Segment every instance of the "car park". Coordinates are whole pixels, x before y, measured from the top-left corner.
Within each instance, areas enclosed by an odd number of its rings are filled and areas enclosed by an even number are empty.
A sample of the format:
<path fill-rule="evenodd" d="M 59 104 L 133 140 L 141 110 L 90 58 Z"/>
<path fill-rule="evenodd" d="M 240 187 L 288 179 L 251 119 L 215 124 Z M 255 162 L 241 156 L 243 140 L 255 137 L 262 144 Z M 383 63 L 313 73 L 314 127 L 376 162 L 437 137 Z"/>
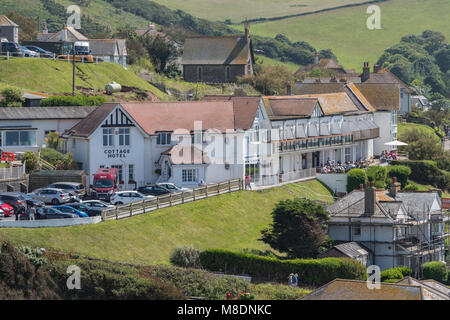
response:
<path fill-rule="evenodd" d="M 167 194 L 172 192 L 162 186 L 154 185 L 146 185 L 148 186 L 139 187 L 137 191 L 145 195 L 149 195 L 156 196 Z"/>
<path fill-rule="evenodd" d="M 82 201 L 81 203 L 86 206 L 89 207 L 95 208 L 99 208 L 103 210 L 109 208 L 114 208 L 115 206 L 111 204 L 109 204 L 103 201 L 99 200 L 88 200 L 86 201 Z"/>
<path fill-rule="evenodd" d="M 0 201 L 0 216 L 7 217 L 9 217 L 13 215 L 15 211 L 14 212 L 14 208 L 10 205 L 4 202 Z"/>
<path fill-rule="evenodd" d="M 79 210 L 67 205 L 64 205 L 60 206 L 56 206 L 52 207 L 64 213 L 76 214 L 77 215 L 80 217 L 88 217 L 88 214 L 85 212 Z"/>
<path fill-rule="evenodd" d="M 154 196 L 149 195 L 145 195 L 139 192 L 135 191 L 120 191 L 115 193 L 111 196 L 111 201 L 110 199 L 111 204 L 118 205 L 123 204 L 155 198 Z"/>
<path fill-rule="evenodd" d="M 41 208 L 38 208 L 35 217 L 36 220 L 55 219 L 77 218 L 80 218 L 80 216 L 76 214 L 63 212 L 62 211 L 52 207 L 45 207 Z M 22 214 L 21 214 L 19 218 L 21 220 L 29 220 L 29 213 L 27 212 Z"/>
<path fill-rule="evenodd" d="M 9 52 L 9 55 L 14 56 L 23 56 L 23 52 L 20 45 L 18 43 L 12 42 L 1 42 L 0 51 L 3 55 L 7 55 Z"/>
<path fill-rule="evenodd" d="M 22 51 L 22 56 L 25 57 L 38 57 L 38 54 L 35 52 L 31 50 L 24 46 L 20 46 L 20 47 Z"/>
<path fill-rule="evenodd" d="M 84 196 L 86 194 L 85 187 L 84 185 L 80 183 L 68 182 L 57 182 L 59 183 L 54 183 L 48 186 L 47 188 L 52 188 L 61 189 L 67 192 L 71 195 L 72 199 L 72 201 L 77 201 L 77 202 L 81 201 L 80 198 Z"/>
<path fill-rule="evenodd" d="M 0 201 L 1 201 L 13 207 L 15 211 L 16 211 L 20 212 L 25 210 L 26 206 L 26 201 L 23 200 L 17 195 L 6 193 L 0 193 Z"/>
<path fill-rule="evenodd" d="M 34 199 L 40 200 L 47 204 L 57 205 L 70 202 L 72 200 L 69 194 L 63 190 L 61 189 L 48 188 L 44 188 L 42 189 L 38 189 L 28 195 Z"/>
<path fill-rule="evenodd" d="M 39 47 L 35 46 L 28 46 L 28 45 L 24 47 L 38 54 L 39 58 L 40 57 L 52 58 L 54 55 L 54 53 L 45 50 Z"/>
<path fill-rule="evenodd" d="M 90 207 L 86 205 L 83 203 L 71 203 L 69 206 L 75 209 L 85 213 L 90 217 L 95 216 L 99 216 L 101 215 L 104 208 L 94 207 Z"/>

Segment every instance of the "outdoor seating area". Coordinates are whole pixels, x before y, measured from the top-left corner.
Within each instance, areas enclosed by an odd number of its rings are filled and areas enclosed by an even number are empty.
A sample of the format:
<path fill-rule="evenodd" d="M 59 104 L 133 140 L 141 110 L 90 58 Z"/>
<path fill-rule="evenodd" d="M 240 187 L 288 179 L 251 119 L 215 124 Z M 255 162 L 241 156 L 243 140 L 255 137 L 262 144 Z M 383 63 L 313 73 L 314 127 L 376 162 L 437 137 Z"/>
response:
<path fill-rule="evenodd" d="M 326 174 L 336 173 L 340 173 L 344 174 L 351 170 L 356 168 L 363 169 L 367 168 L 369 166 L 373 163 L 372 159 L 367 160 L 360 158 L 360 159 L 354 162 L 351 161 L 343 163 L 340 161 L 335 162 L 334 160 L 329 160 L 324 164 L 321 163 L 319 167 L 317 169 L 317 173 Z"/>
<path fill-rule="evenodd" d="M 381 155 L 380 158 L 380 163 L 389 163 L 393 160 L 397 160 L 398 156 L 397 155 L 397 150 L 393 150 L 389 152 L 388 152 L 385 150 L 384 150 Z"/>

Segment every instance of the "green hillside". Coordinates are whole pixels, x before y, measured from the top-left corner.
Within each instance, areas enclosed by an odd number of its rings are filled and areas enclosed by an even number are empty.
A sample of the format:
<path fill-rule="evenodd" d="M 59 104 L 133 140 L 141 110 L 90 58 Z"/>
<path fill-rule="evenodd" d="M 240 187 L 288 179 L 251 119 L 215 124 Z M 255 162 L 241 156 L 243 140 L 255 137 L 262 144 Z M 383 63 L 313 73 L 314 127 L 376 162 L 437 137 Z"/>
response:
<path fill-rule="evenodd" d="M 206 19 L 216 21 L 222 21 L 229 19 L 234 23 L 238 23 L 246 19 L 270 18 L 304 13 L 353 4 L 359 4 L 368 0 L 321 0 L 319 1 L 309 0 L 229 0 L 225 1 L 221 0 L 192 0 L 188 1 L 180 0 L 153 0 L 156 2 L 166 6 L 173 10 L 180 9 L 195 16 Z"/>
<path fill-rule="evenodd" d="M 0 58 L 0 85 L 8 84 L 32 91 L 52 93 L 65 93 L 72 92 L 72 64 L 64 61 L 55 61 L 48 59 L 18 58 L 7 60 L 4 58 Z M 105 85 L 112 81 L 116 81 L 122 85 L 128 86 L 151 92 L 161 99 L 166 100 L 168 96 L 147 82 L 138 77 L 134 73 L 124 69 L 120 65 L 113 63 L 85 64 L 77 63 L 76 76 L 76 85 L 96 91 L 104 89 Z"/>
<path fill-rule="evenodd" d="M 366 12 L 367 6 L 340 9 L 333 11 L 281 20 L 262 23 L 255 23 L 251 25 L 251 33 L 258 35 L 272 37 L 280 33 L 285 35 L 292 41 L 305 41 L 319 49 L 326 49 L 331 48 L 345 67 L 361 70 L 364 61 L 368 61 L 373 65 L 378 59 L 384 50 L 399 42 L 402 36 L 409 34 L 419 34 L 428 29 L 441 32 L 450 40 L 450 29 L 448 25 L 450 18 L 450 1 L 444 0 L 392 0 L 380 3 L 382 30 L 369 30 L 366 26 L 366 21 L 369 16 Z"/>
<path fill-rule="evenodd" d="M 269 225 L 272 220 L 270 213 L 278 201 L 296 196 L 300 196 L 329 202 L 333 200 L 327 188 L 318 181 L 314 180 L 289 186 L 289 188 L 278 188 L 257 192 L 243 191 L 217 196 L 191 203 L 163 209 L 150 213 L 118 221 L 109 221 L 95 225 L 90 225 L 65 228 L 17 229 L 0 229 L 0 240 L 9 239 L 15 243 L 36 247 L 40 247 L 118 261 L 145 264 L 168 263 L 170 255 L 175 247 L 183 245 L 193 245 L 200 249 L 217 248 L 240 250 L 246 248 L 266 250 L 270 247 L 258 240 L 261 236 L 260 231 Z"/>

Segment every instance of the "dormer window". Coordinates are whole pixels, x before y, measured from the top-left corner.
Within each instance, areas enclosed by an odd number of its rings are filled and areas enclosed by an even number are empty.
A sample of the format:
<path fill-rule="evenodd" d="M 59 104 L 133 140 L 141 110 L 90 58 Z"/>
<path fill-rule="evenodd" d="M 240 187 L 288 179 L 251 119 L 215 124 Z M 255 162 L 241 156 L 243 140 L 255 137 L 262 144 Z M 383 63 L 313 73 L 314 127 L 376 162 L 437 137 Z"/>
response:
<path fill-rule="evenodd" d="M 171 144 L 171 133 L 169 132 L 161 132 L 163 133 L 158 133 L 157 140 L 157 145 L 167 145 Z"/>

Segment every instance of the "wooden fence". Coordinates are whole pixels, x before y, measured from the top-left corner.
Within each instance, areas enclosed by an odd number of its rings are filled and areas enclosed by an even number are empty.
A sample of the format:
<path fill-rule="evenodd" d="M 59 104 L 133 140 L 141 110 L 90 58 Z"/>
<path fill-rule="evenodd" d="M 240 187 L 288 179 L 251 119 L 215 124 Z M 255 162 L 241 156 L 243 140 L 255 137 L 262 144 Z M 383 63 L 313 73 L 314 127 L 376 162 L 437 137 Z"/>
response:
<path fill-rule="evenodd" d="M 119 205 L 114 208 L 107 209 L 102 212 L 102 221 L 113 219 L 120 219 L 154 211 L 161 208 L 182 204 L 207 198 L 216 195 L 238 191 L 243 189 L 243 183 L 242 179 L 235 179 L 224 182 L 195 188 L 191 190 L 163 195 L 150 199 L 134 202 L 127 204 Z"/>

